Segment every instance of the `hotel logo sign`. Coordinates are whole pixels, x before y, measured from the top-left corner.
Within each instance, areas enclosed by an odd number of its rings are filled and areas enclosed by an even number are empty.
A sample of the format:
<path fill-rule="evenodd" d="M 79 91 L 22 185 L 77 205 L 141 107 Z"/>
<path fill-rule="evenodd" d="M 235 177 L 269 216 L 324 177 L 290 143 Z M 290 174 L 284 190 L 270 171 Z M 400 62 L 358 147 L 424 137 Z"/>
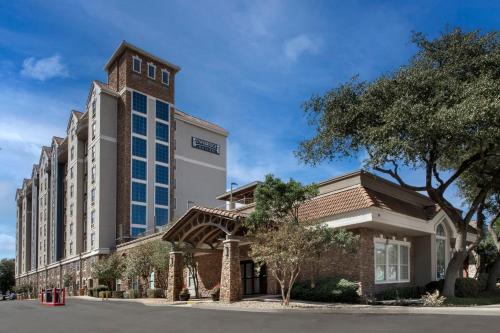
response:
<path fill-rule="evenodd" d="M 219 155 L 220 153 L 220 145 L 199 138 L 193 137 L 192 138 L 192 147 L 198 149 L 203 150 L 207 152 Z"/>

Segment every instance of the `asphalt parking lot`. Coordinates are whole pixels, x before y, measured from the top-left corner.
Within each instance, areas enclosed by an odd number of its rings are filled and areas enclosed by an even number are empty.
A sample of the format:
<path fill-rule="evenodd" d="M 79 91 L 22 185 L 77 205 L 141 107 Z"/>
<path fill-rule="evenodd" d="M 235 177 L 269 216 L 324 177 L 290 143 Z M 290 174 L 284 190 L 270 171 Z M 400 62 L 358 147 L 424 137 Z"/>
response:
<path fill-rule="evenodd" d="M 253 332 L 347 332 L 351 333 L 364 332 L 417 332 L 422 333 L 443 332 L 496 332 L 500 326 L 500 317 L 478 316 L 424 315 L 399 314 L 395 315 L 377 314 L 330 314 L 300 312 L 272 313 L 263 313 L 213 310 L 167 306 L 146 306 L 140 303 L 124 302 L 101 302 L 70 299 L 65 307 L 47 307 L 39 305 L 37 301 L 0 301 L 0 332 L 30 333 L 37 332 L 85 333 L 100 332 L 222 332 Z"/>

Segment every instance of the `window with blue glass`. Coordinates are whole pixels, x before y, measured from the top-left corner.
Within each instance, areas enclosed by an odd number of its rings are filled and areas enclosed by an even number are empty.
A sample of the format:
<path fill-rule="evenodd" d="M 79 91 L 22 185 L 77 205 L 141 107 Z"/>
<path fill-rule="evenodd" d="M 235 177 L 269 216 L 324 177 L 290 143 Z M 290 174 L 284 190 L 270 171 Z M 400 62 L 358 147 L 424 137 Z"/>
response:
<path fill-rule="evenodd" d="M 156 122 L 156 138 L 159 140 L 163 141 L 168 142 L 168 125 L 162 123 Z"/>
<path fill-rule="evenodd" d="M 146 202 L 146 186 L 145 184 L 133 182 L 132 185 L 132 201 L 141 202 Z"/>
<path fill-rule="evenodd" d="M 166 225 L 168 222 L 168 209 L 162 208 L 155 208 L 155 224 L 158 226 Z"/>
<path fill-rule="evenodd" d="M 147 152 L 146 140 L 140 138 L 134 137 L 132 139 L 132 154 L 135 156 L 146 158 L 146 150 Z"/>
<path fill-rule="evenodd" d="M 132 100 L 133 110 L 138 112 L 147 113 L 147 96 L 134 91 L 132 96 Z"/>
<path fill-rule="evenodd" d="M 146 206 L 138 205 L 132 205 L 132 224 L 135 224 L 146 225 Z"/>
<path fill-rule="evenodd" d="M 136 179 L 146 180 L 146 162 L 138 160 L 133 159 L 132 162 L 132 177 Z"/>
<path fill-rule="evenodd" d="M 158 165 L 156 165 L 156 182 L 162 184 L 168 184 L 168 168 L 164 166 Z"/>
<path fill-rule="evenodd" d="M 156 161 L 166 163 L 168 163 L 168 146 L 162 144 L 156 143 Z"/>
<path fill-rule="evenodd" d="M 136 237 L 139 236 L 145 232 L 146 230 L 147 229 L 143 228 L 132 227 L 132 237 Z"/>
<path fill-rule="evenodd" d="M 168 104 L 157 100 L 156 103 L 156 118 L 166 121 L 170 120 L 169 119 L 169 106 Z"/>
<path fill-rule="evenodd" d="M 133 117 L 133 124 L 132 129 L 133 127 L 133 133 L 135 133 L 146 136 L 147 134 L 147 121 L 146 117 L 144 117 L 134 114 Z"/>
<path fill-rule="evenodd" d="M 168 204 L 168 188 L 161 187 L 157 186 L 155 189 L 155 203 L 158 205 L 162 205 L 167 206 Z"/>

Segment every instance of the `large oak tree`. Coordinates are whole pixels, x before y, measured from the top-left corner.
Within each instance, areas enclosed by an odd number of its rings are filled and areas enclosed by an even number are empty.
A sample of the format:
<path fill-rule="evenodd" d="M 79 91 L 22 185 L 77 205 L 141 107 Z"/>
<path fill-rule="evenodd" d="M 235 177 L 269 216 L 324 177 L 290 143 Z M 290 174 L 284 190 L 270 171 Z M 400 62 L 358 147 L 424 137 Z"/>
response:
<path fill-rule="evenodd" d="M 312 138 L 302 142 L 297 152 L 298 157 L 304 162 L 314 165 L 323 161 L 356 156 L 365 152 L 370 156 L 365 160 L 366 166 L 391 177 L 403 187 L 411 190 L 425 192 L 450 218 L 458 232 L 454 250 L 445 275 L 444 294 L 453 297 L 455 282 L 464 260 L 477 242 L 470 244 L 466 243 L 467 228 L 491 187 L 491 183 L 482 183 L 466 209 L 460 210 L 450 202 L 449 195 L 458 179 L 471 168 L 486 161 L 496 166 L 491 171 L 491 181 L 498 181 L 500 170 L 498 160 L 500 152 L 500 48 L 498 33 L 465 32 L 457 28 L 431 41 L 420 33 L 413 33 L 412 40 L 419 50 L 408 64 L 394 72 L 383 75 L 370 82 L 361 82 L 356 79 L 336 87 L 322 95 L 313 96 L 304 106 L 311 126 L 315 127 L 316 133 Z M 426 177 L 421 184 L 411 184 L 401 174 L 401 168 L 422 170 Z"/>

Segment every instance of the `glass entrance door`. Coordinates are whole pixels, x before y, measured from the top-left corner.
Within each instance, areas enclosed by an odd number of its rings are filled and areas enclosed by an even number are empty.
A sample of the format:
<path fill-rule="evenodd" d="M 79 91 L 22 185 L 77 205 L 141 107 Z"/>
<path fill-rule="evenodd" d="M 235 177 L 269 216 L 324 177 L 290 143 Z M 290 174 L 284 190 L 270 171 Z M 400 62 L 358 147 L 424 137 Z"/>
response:
<path fill-rule="evenodd" d="M 242 279 L 243 295 L 261 294 L 265 294 L 267 291 L 267 273 L 265 264 L 258 269 L 258 266 L 254 264 L 254 262 L 250 260 L 246 261 L 242 261 L 240 264 L 240 268 Z"/>

